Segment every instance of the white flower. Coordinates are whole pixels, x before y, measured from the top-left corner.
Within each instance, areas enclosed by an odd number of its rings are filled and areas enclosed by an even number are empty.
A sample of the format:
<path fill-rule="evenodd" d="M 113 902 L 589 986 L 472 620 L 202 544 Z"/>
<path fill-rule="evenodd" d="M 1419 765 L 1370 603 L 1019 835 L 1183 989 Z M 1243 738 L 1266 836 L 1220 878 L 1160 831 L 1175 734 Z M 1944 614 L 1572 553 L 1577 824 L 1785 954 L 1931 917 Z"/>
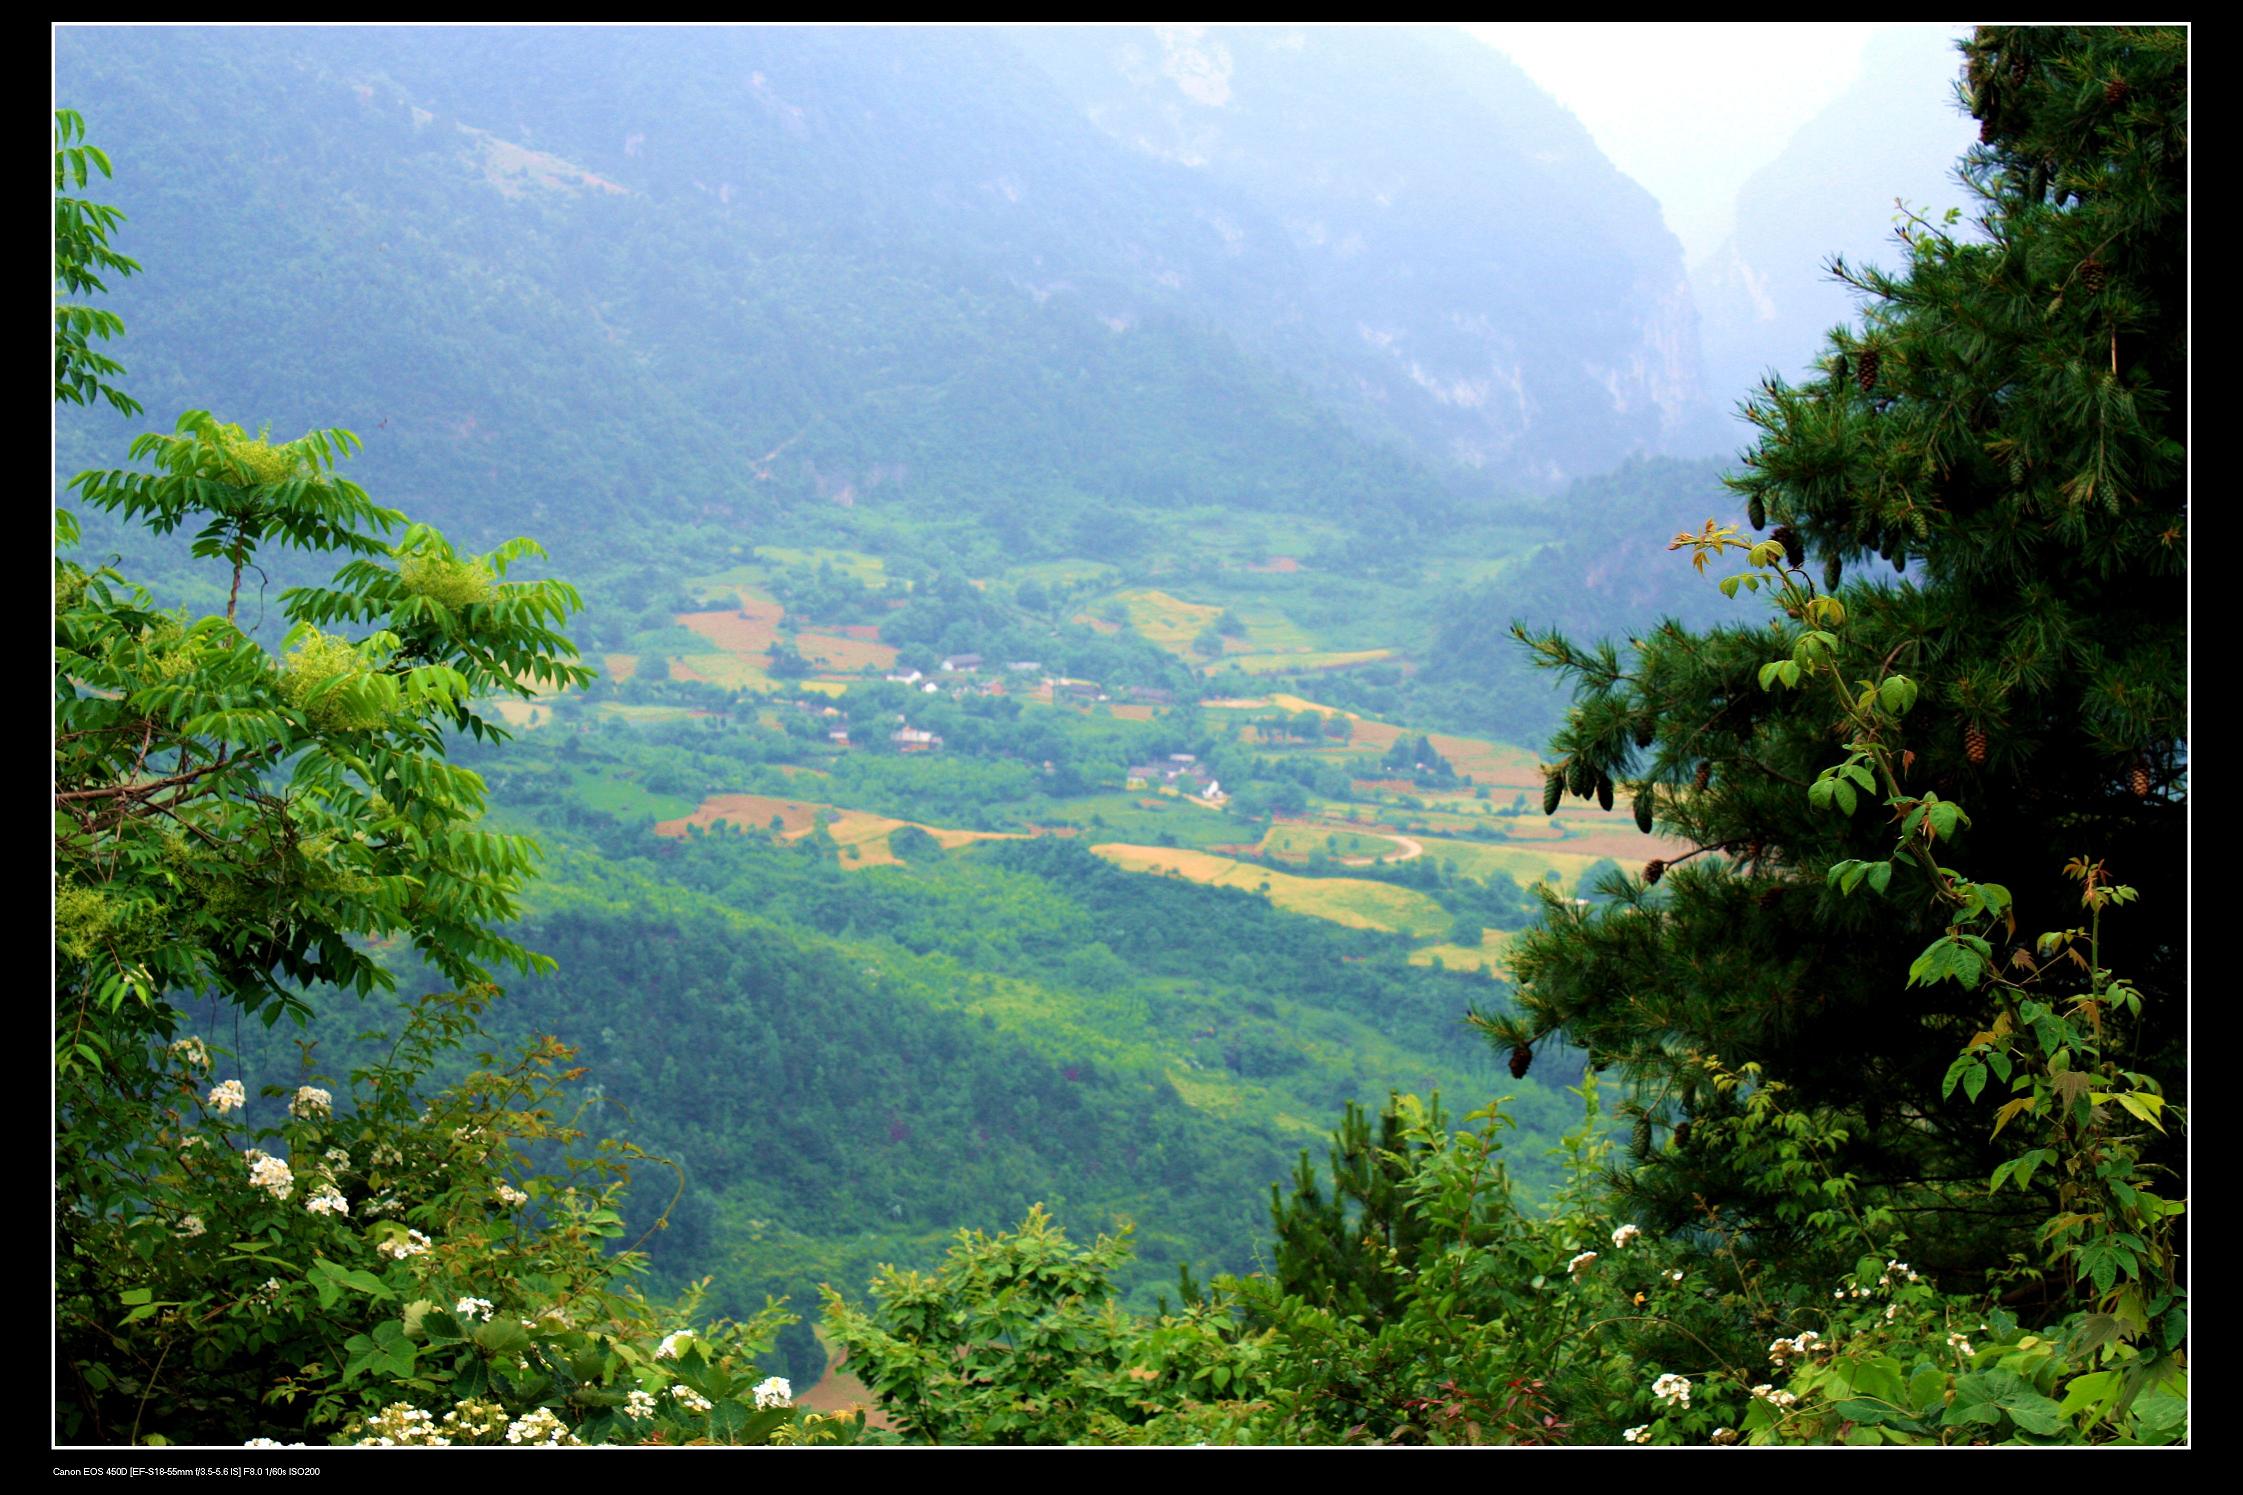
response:
<path fill-rule="evenodd" d="M 206 1098 L 206 1104 L 222 1115 L 246 1105 L 246 1093 L 242 1082 L 236 1079 L 223 1082 L 213 1087 Z"/>
<path fill-rule="evenodd" d="M 1648 1443 L 1650 1435 L 1649 1425 L 1641 1425 L 1625 1430 L 1623 1436 L 1625 1441 L 1632 1444 L 1641 1444 Z"/>
<path fill-rule="evenodd" d="M 167 1053 L 183 1060 L 189 1065 L 197 1068 L 209 1068 L 211 1061 L 207 1048 L 199 1037 L 190 1036 L 173 1042 L 168 1047 Z"/>
<path fill-rule="evenodd" d="M 1729 1428 L 1718 1428 L 1712 1433 L 1710 1441 L 1715 1445 L 1727 1445 L 1735 1443 L 1739 1437 L 1736 1430 Z"/>
<path fill-rule="evenodd" d="M 246 1149 L 244 1155 L 250 1166 L 250 1186 L 268 1191 L 277 1200 L 288 1200 L 293 1189 L 293 1172 L 285 1161 L 265 1154 L 256 1149 Z"/>
<path fill-rule="evenodd" d="M 548 1409 L 541 1407 L 510 1423 L 507 1428 L 506 1437 L 509 1443 L 556 1447 L 577 1444 L 577 1440 L 567 1427 Z"/>
<path fill-rule="evenodd" d="M 1789 1408 L 1797 1403 L 1796 1395 L 1788 1391 L 1776 1390 L 1771 1384 L 1764 1383 L 1750 1388 L 1753 1396 L 1767 1401 L 1779 1408 Z"/>
<path fill-rule="evenodd" d="M 199 1134 L 191 1134 L 184 1137 L 180 1143 L 180 1149 L 183 1154 L 199 1147 L 207 1146 L 207 1138 Z"/>
<path fill-rule="evenodd" d="M 417 1230 L 408 1230 L 404 1238 L 391 1238 L 377 1244 L 377 1251 L 398 1260 L 426 1253 L 432 1244 L 429 1238 Z"/>
<path fill-rule="evenodd" d="M 1962 1356 L 1967 1357 L 1972 1356 L 1973 1352 L 1970 1342 L 1964 1335 L 1958 1332 L 1951 1332 L 1947 1337 L 1947 1344 L 1958 1351 Z"/>
<path fill-rule="evenodd" d="M 687 1386 L 679 1384 L 671 1386 L 671 1394 L 680 1404 L 693 1411 L 704 1412 L 711 1410 L 713 1404 L 707 1399 Z"/>
<path fill-rule="evenodd" d="M 680 1352 L 680 1345 L 692 1338 L 692 1330 L 681 1330 L 671 1333 L 662 1340 L 656 1351 L 657 1358 L 675 1358 Z"/>
<path fill-rule="evenodd" d="M 494 1315 L 494 1305 L 488 1300 L 477 1297 L 463 1297 L 455 1304 L 455 1313 L 462 1318 L 477 1318 L 488 1323 Z"/>
<path fill-rule="evenodd" d="M 1643 1233 L 1637 1224 L 1630 1223 L 1622 1225 L 1612 1233 L 1612 1245 L 1617 1249 L 1624 1248 L 1636 1237 Z"/>
<path fill-rule="evenodd" d="M 635 1419 L 643 1419 L 652 1417 L 656 1410 L 656 1402 L 654 1397 L 643 1389 L 635 1389 L 628 1394 L 625 1405 L 626 1414 Z"/>
<path fill-rule="evenodd" d="M 347 1168 L 351 1163 L 350 1155 L 347 1150 L 340 1147 L 329 1147 L 323 1155 L 326 1161 L 338 1168 Z"/>
<path fill-rule="evenodd" d="M 278 1448 L 282 1446 L 278 1441 L 268 1438 L 255 1438 L 245 1442 L 242 1446 L 246 1448 Z"/>
<path fill-rule="evenodd" d="M 387 1143 L 381 1143 L 376 1146 L 372 1154 L 372 1163 L 377 1166 L 401 1164 L 404 1158 L 399 1150 Z"/>
<path fill-rule="evenodd" d="M 329 1116 L 332 1110 L 332 1097 L 330 1091 L 306 1085 L 299 1088 L 288 1106 L 291 1116 L 301 1119 Z"/>
<path fill-rule="evenodd" d="M 529 1197 L 526 1193 L 501 1182 L 495 1189 L 496 1198 L 507 1207 L 517 1207 L 527 1202 Z"/>
<path fill-rule="evenodd" d="M 1897 1315 L 1898 1307 L 1898 1303 L 1889 1304 L 1885 1312 L 1885 1319 L 1889 1322 L 1893 1321 Z"/>
<path fill-rule="evenodd" d="M 1687 1378 L 1670 1373 L 1660 1376 L 1654 1383 L 1652 1389 L 1654 1396 L 1671 1404 L 1677 1404 L 1685 1409 L 1689 1406 L 1691 1385 Z"/>
<path fill-rule="evenodd" d="M 792 1392 L 791 1383 L 785 1378 L 775 1376 L 766 1379 L 754 1388 L 755 1403 L 759 1409 L 792 1405 Z"/>
<path fill-rule="evenodd" d="M 1569 1274 L 1577 1274 L 1580 1269 L 1598 1258 L 1599 1253 L 1592 1251 L 1585 1251 L 1578 1254 L 1569 1261 L 1567 1269 Z"/>
<path fill-rule="evenodd" d="M 183 1238 L 190 1238 L 198 1237 L 206 1233 L 205 1223 L 199 1215 L 189 1214 L 184 1216 L 180 1224 L 175 1230 L 175 1234 Z"/>
<path fill-rule="evenodd" d="M 1684 1271 L 1679 1268 L 1669 1270 L 1663 1274 L 1668 1280 L 1678 1283 L 1684 1279 Z"/>
<path fill-rule="evenodd" d="M 306 1201 L 306 1211 L 316 1214 L 336 1214 L 348 1216 L 349 1207 L 344 1196 L 330 1186 L 323 1188 Z"/>

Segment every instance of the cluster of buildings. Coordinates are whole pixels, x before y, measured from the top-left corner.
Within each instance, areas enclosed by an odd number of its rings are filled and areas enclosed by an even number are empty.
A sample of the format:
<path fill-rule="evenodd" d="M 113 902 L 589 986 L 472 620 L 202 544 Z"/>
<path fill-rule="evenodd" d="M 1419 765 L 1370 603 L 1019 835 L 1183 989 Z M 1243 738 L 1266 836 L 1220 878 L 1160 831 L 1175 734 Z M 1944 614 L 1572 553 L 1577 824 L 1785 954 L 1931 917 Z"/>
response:
<path fill-rule="evenodd" d="M 1222 803 L 1228 796 L 1221 790 L 1219 783 L 1205 768 L 1197 763 L 1195 754 L 1170 754 L 1166 760 L 1133 765 L 1127 769 L 1126 781 L 1129 788 L 1170 788 L 1214 804 Z"/>

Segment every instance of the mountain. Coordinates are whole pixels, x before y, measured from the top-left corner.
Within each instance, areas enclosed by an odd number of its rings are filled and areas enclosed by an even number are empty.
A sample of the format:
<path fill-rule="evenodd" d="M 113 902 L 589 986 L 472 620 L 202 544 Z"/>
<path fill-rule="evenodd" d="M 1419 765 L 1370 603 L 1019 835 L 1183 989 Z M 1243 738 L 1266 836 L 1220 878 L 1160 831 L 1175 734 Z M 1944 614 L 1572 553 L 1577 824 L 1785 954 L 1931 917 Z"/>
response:
<path fill-rule="evenodd" d="M 1821 353 L 1825 332 L 1855 316 L 1854 294 L 1824 271 L 1833 256 L 1895 268 L 1905 252 L 1894 240 L 1896 198 L 1935 221 L 1947 208 L 1971 201 L 1954 175 L 1954 163 L 1975 140 L 1975 125 L 1951 101 L 1961 62 L 1945 30 L 1910 27 L 1873 35 L 1858 80 L 1796 134 L 1777 158 L 1749 179 L 1737 197 L 1735 233 L 1691 272 L 1711 382 L 1725 408 L 1734 408 L 1770 369 L 1796 380 Z"/>
<path fill-rule="evenodd" d="M 1488 49 L 1441 33 L 1120 32 L 789 28 L 521 30 L 115 28 L 58 34 L 57 95 L 88 114 L 118 164 L 123 244 L 157 274 L 119 284 L 112 302 L 131 329 L 131 386 L 158 416 L 193 403 L 284 432 L 339 422 L 373 437 L 359 477 L 391 501 L 476 537 L 531 527 L 655 550 L 683 524 L 760 525 L 861 504 L 956 522 L 998 510 L 1107 515 L 1118 505 L 1295 509 L 1400 524 L 1674 444 L 1703 410 L 1681 258 L 1649 198 L 1605 164 L 1579 126 Z M 1229 59 L 1191 105 L 1205 161 L 1181 146 L 1145 150 L 1128 119 L 1168 108 L 1123 67 L 1141 52 L 1175 73 Z M 68 412 L 60 466 L 73 470 L 120 445 L 119 420 Z M 1352 114 L 1328 106 L 1341 89 L 1368 91 Z"/>
<path fill-rule="evenodd" d="M 1243 263 L 1299 266 L 1278 325 L 1312 330 L 1331 353 L 1315 384 L 1344 409 L 1370 407 L 1426 454 L 1547 485 L 1609 466 L 1632 452 L 1703 451 L 1705 402 L 1695 322 L 1680 251 L 1651 196 L 1602 157 L 1584 128 L 1507 60 L 1455 30 L 1422 28 L 1133 27 L 1036 29 L 1007 33 L 1105 133 L 1142 156 L 1179 165 L 1278 229 L 1275 243 L 1235 206 L 1205 225 Z"/>

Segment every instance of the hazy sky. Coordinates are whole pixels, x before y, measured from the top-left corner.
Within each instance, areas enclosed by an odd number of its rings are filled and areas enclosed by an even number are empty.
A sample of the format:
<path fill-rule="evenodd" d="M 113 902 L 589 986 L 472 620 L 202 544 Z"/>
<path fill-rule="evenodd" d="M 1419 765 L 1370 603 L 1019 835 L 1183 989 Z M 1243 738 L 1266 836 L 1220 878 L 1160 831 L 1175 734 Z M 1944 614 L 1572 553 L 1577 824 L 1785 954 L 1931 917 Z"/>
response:
<path fill-rule="evenodd" d="M 1692 262 L 1717 247 L 1728 231 L 1735 194 L 1748 176 L 1776 156 L 1793 132 L 1856 79 L 1867 39 L 1878 30 L 1911 28 L 1960 34 L 1964 27 L 1909 23 L 1534 23 L 1481 23 L 1466 28 L 1513 60 L 1584 123 L 1610 160 L 1657 196 Z"/>

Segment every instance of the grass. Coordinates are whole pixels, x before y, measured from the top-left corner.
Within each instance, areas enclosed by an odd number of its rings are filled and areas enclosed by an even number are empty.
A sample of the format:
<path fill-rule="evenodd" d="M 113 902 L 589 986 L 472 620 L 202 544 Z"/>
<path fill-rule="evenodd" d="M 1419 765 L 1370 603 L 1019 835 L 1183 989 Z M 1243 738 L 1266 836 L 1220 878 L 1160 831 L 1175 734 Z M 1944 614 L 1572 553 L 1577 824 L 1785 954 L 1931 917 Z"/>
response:
<path fill-rule="evenodd" d="M 578 774 L 572 777 L 570 788 L 575 798 L 588 808 L 624 821 L 648 819 L 659 820 L 692 810 L 691 801 L 680 796 L 649 791 L 635 781 L 607 775 Z"/>
<path fill-rule="evenodd" d="M 1398 856 L 1402 849 L 1387 837 L 1359 832 L 1283 824 L 1271 826 L 1262 839 L 1260 848 L 1264 854 L 1303 859 L 1318 851 L 1337 857 L 1388 858 Z"/>

